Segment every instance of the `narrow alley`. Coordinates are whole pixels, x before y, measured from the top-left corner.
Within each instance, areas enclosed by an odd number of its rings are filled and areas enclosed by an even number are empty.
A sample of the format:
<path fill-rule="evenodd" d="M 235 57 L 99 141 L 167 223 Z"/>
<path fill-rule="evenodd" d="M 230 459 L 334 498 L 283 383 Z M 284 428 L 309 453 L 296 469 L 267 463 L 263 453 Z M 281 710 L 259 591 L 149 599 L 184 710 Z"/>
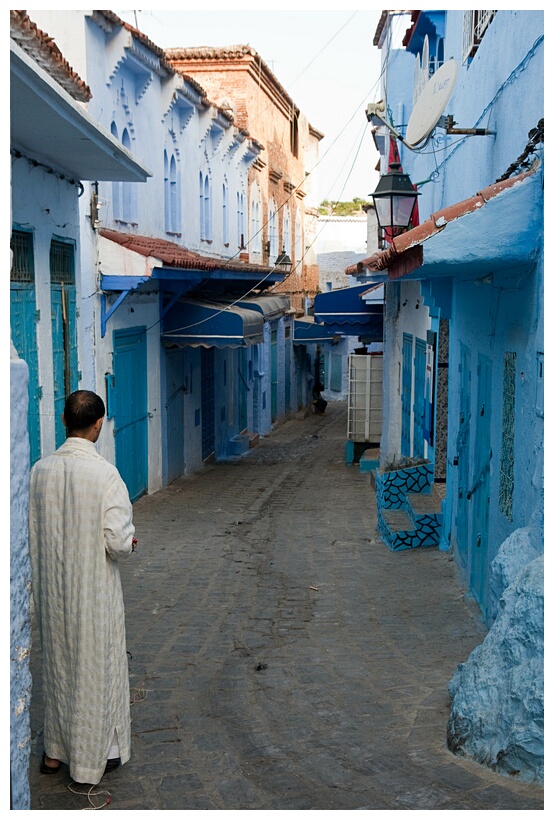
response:
<path fill-rule="evenodd" d="M 121 565 L 126 611 L 132 709 L 132 757 L 128 764 L 111 773 L 87 797 L 87 787 L 72 786 L 67 769 L 57 776 L 39 775 L 42 736 L 41 657 L 35 638 L 33 652 L 32 748 L 30 778 L 32 809 L 57 810 L 101 807 L 118 810 L 479 810 L 542 809 L 542 789 L 497 774 L 447 751 L 445 729 L 449 711 L 448 683 L 456 667 L 486 635 L 476 605 L 465 595 L 449 555 L 433 549 L 391 553 L 378 536 L 374 492 L 368 475 L 344 464 L 346 405 L 339 402 L 329 404 L 326 415 L 288 420 L 242 457 L 213 465 L 154 494 L 141 497 L 134 507 L 138 552 Z"/>

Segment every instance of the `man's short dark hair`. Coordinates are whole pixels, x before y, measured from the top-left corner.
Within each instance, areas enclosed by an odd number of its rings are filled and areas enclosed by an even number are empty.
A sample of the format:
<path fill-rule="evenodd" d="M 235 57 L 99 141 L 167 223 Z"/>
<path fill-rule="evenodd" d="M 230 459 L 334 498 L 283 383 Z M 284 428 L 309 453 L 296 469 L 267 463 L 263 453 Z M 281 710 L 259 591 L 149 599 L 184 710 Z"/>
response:
<path fill-rule="evenodd" d="M 86 390 L 78 390 L 69 395 L 65 402 L 64 415 L 66 427 L 69 432 L 86 430 L 92 426 L 99 419 L 105 417 L 105 407 L 102 398 L 93 392 Z"/>

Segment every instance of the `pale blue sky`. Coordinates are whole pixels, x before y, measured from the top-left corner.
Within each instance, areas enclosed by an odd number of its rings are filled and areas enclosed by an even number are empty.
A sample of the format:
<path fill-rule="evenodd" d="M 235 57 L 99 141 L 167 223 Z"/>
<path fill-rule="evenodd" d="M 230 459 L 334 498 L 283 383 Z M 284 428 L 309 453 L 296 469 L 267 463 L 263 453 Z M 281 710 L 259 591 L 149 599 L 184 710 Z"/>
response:
<path fill-rule="evenodd" d="M 366 199 L 375 187 L 379 178 L 375 170 L 378 157 L 365 115 L 366 104 L 379 100 L 380 52 L 372 43 L 381 10 L 291 10 L 283 8 L 279 11 L 243 9 L 210 10 L 207 3 L 202 10 L 180 10 L 114 11 L 119 17 L 136 26 L 159 47 L 212 46 L 248 44 L 258 52 L 314 127 L 326 135 L 320 146 L 320 161 L 317 168 L 319 199 L 350 199 L 356 196 Z"/>

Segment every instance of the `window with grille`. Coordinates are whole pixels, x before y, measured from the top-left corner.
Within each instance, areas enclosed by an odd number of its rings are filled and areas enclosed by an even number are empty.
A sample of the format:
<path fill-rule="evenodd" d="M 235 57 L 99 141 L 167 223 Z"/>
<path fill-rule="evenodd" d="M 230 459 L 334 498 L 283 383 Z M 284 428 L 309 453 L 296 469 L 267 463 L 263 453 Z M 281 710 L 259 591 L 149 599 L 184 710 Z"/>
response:
<path fill-rule="evenodd" d="M 56 284 L 75 285 L 74 255 L 74 247 L 72 243 L 52 239 L 50 247 L 50 274 L 51 284 Z"/>
<path fill-rule="evenodd" d="M 492 21 L 496 13 L 496 10 L 464 10 L 463 28 L 462 63 L 469 64 L 474 56 L 481 42 L 486 30 Z"/>
<path fill-rule="evenodd" d="M 17 282 L 30 284 L 34 282 L 34 265 L 33 242 L 33 234 L 26 231 L 13 230 L 11 238 L 12 264 L 10 279 L 13 282 Z"/>
<path fill-rule="evenodd" d="M 500 509 L 509 520 L 513 520 L 514 463 L 515 417 L 516 356 L 516 352 L 507 352 L 504 357 L 503 380 L 502 438 L 500 466 L 500 495 L 499 499 Z"/>

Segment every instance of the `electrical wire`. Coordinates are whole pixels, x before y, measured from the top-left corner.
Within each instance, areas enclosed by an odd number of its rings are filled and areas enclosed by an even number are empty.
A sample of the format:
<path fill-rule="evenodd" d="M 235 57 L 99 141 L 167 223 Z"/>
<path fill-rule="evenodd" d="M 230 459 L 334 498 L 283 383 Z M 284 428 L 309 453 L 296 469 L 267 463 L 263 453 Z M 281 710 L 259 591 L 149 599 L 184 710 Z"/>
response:
<path fill-rule="evenodd" d="M 321 163 L 333 148 L 364 104 L 385 72 L 383 67 L 370 92 L 366 93 L 362 101 L 358 103 L 353 113 L 327 149 L 318 159 L 309 172 L 306 172 L 301 182 L 297 185 L 277 208 L 275 214 L 279 214 L 285 207 L 308 177 Z M 195 327 L 209 320 L 214 316 L 230 309 L 260 287 L 276 270 L 275 264 L 269 272 L 239 298 L 232 302 L 224 308 L 211 316 L 198 322 L 182 328 L 175 329 L 175 332 Z M 291 86 L 297 81 L 328 46 L 352 20 L 357 15 L 356 11 L 349 18 L 332 36 L 314 56 L 296 78 L 292 81 Z M 269 224 L 269 215 L 268 218 L 254 234 L 249 237 L 246 245 L 247 249 Z M 361 148 L 361 141 L 358 146 L 353 164 L 342 188 L 339 199 L 343 192 Z M 298 269 L 306 257 L 305 252 L 286 278 Z M 222 260 L 222 262 L 227 263 L 234 261 L 240 253 L 240 248 L 235 254 Z M 269 110 L 273 104 L 269 103 L 267 107 L 259 113 L 256 119 L 261 118 L 265 111 Z M 162 317 L 148 327 L 147 331 L 159 325 Z M 223 152 L 223 148 L 212 155 L 212 161 L 218 154 Z M 364 134 L 367 126 L 367 120 L 364 129 Z"/>

